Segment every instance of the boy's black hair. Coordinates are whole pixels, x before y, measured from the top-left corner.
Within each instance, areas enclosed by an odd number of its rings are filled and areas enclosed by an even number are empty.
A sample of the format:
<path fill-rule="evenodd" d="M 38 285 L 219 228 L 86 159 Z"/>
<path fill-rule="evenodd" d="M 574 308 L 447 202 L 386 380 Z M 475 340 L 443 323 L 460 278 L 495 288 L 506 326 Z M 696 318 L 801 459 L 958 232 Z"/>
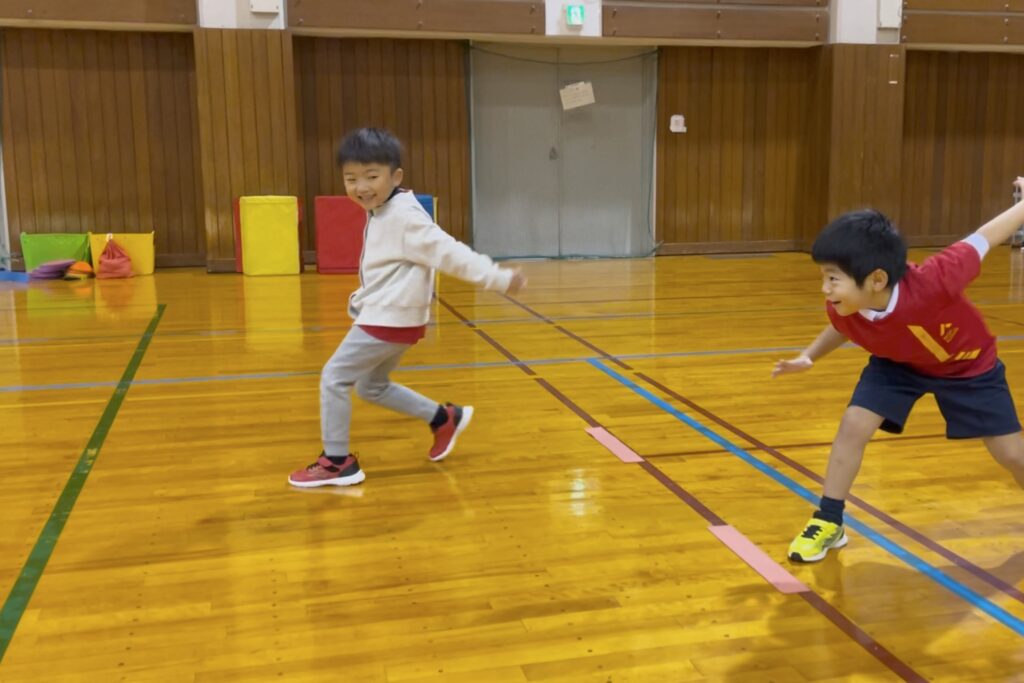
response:
<path fill-rule="evenodd" d="M 819 264 L 834 264 L 844 273 L 854 279 L 859 288 L 869 275 L 880 268 L 888 275 L 888 287 L 893 287 L 906 272 L 907 246 L 902 236 L 881 212 L 869 209 L 847 213 L 836 219 L 823 230 L 812 246 L 812 259 Z"/>
<path fill-rule="evenodd" d="M 354 130 L 348 133 L 340 143 L 337 153 L 337 164 L 341 166 L 347 162 L 355 162 L 365 164 L 377 163 L 389 165 L 392 171 L 401 167 L 402 153 L 402 146 L 399 140 L 387 130 L 369 127 Z"/>

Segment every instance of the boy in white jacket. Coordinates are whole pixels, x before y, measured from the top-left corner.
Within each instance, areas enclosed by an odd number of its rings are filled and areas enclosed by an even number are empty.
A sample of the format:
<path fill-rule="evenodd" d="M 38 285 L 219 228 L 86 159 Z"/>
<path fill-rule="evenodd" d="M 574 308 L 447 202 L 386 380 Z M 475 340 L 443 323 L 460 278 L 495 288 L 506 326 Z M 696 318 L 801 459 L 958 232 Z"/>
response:
<path fill-rule="evenodd" d="M 363 399 L 429 423 L 435 437 L 428 458 L 434 462 L 445 459 L 472 418 L 473 408 L 438 403 L 389 380 L 389 374 L 398 366 L 403 354 L 425 334 L 433 292 L 435 269 L 494 291 L 515 293 L 526 284 L 524 276 L 517 270 L 503 268 L 451 237 L 436 225 L 411 192 L 398 190 L 403 177 L 400 142 L 387 131 L 366 127 L 349 133 L 340 144 L 338 159 L 348 196 L 369 212 L 360 265 L 360 286 L 349 299 L 349 313 L 355 324 L 322 370 L 320 386 L 321 427 L 323 451 L 315 463 L 290 475 L 289 483 L 297 487 L 342 486 L 357 484 L 366 479 L 356 457 L 348 451 L 352 386 Z"/>

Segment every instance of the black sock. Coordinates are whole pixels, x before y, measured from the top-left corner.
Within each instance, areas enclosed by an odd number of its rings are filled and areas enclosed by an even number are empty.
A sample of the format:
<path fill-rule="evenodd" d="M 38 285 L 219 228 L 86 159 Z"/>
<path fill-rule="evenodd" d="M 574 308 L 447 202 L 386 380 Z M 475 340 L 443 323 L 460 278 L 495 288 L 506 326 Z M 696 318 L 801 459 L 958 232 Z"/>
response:
<path fill-rule="evenodd" d="M 324 456 L 332 463 L 339 466 L 342 465 L 349 456 L 345 455 L 343 456 Z"/>
<path fill-rule="evenodd" d="M 822 496 L 819 509 L 813 515 L 812 517 L 840 525 L 843 525 L 843 514 L 845 505 L 845 501 Z"/>
<path fill-rule="evenodd" d="M 430 423 L 431 429 L 436 429 L 445 424 L 448 419 L 448 413 L 445 407 L 439 404 L 434 417 Z"/>

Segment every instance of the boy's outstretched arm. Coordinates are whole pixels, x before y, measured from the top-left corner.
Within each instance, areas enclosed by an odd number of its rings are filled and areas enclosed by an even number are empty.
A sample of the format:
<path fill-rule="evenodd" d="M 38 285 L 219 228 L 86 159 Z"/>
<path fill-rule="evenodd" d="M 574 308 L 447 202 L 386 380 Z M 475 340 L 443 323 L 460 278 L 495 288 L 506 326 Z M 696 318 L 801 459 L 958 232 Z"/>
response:
<path fill-rule="evenodd" d="M 512 278 L 509 286 L 505 293 L 508 294 L 513 295 L 519 292 L 526 287 L 527 279 L 520 268 L 512 268 L 513 271 Z"/>
<path fill-rule="evenodd" d="M 772 378 L 782 374 L 796 373 L 808 370 L 812 367 L 815 361 L 837 349 L 848 340 L 845 336 L 829 324 L 810 345 L 809 347 L 795 358 L 790 360 L 781 360 L 776 363 L 772 372 Z"/>
<path fill-rule="evenodd" d="M 408 227 L 403 236 L 403 254 L 411 261 L 422 264 L 463 280 L 490 290 L 514 294 L 525 287 L 527 280 L 519 268 L 498 267 L 488 256 L 476 252 L 467 245 L 458 241 L 435 224 L 425 221 Z"/>
<path fill-rule="evenodd" d="M 986 239 L 991 247 L 1000 245 L 1007 241 L 1024 223 L 1024 202 L 1019 202 L 978 229 L 976 233 Z M 1014 184 L 1024 192 L 1024 177 L 1018 177 Z"/>

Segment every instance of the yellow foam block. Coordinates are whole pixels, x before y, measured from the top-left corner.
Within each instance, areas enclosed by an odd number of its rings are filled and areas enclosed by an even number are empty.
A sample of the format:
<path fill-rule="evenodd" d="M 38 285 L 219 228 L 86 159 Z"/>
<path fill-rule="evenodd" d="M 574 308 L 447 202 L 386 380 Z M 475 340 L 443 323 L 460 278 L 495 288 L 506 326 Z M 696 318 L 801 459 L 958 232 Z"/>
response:
<path fill-rule="evenodd" d="M 275 275 L 296 274 L 300 272 L 298 225 L 298 201 L 296 197 L 282 196 L 252 196 L 239 199 L 243 270 L 245 275 Z"/>
<path fill-rule="evenodd" d="M 132 264 L 132 270 L 135 275 L 146 275 L 153 274 L 155 267 L 154 233 L 94 233 L 88 232 L 91 255 L 91 261 L 94 271 L 99 272 L 99 262 L 109 237 L 110 237 L 127 252 Z"/>

